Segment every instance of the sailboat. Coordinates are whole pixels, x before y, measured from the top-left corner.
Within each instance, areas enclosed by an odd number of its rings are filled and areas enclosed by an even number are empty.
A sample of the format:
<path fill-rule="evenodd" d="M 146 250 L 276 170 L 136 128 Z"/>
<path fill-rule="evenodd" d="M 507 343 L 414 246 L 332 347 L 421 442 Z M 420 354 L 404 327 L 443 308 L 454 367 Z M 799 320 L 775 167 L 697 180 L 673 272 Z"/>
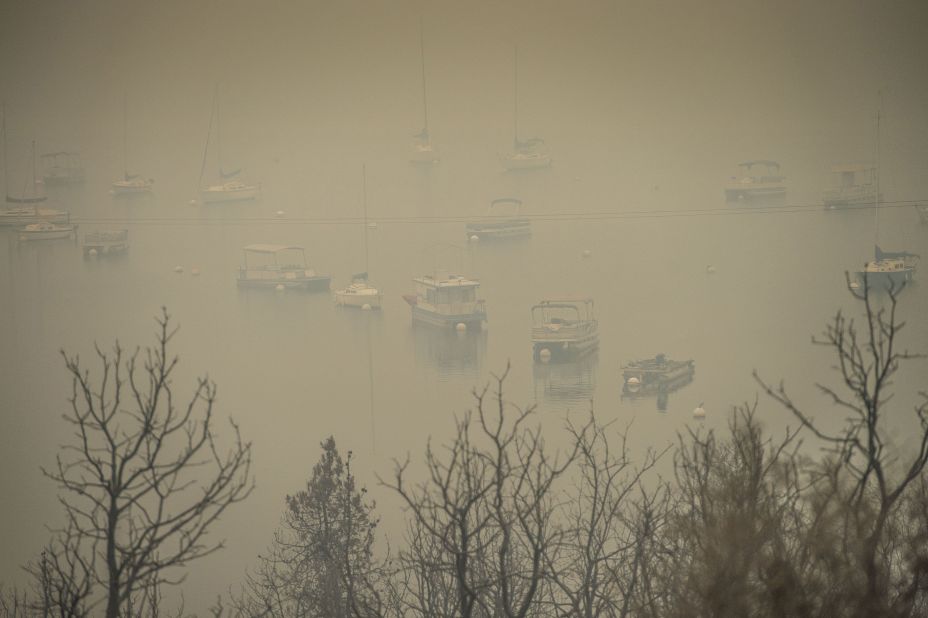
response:
<path fill-rule="evenodd" d="M 428 114 L 424 44 L 423 25 L 420 17 L 420 49 L 421 71 L 422 94 L 423 110 L 423 128 L 418 134 L 414 135 L 415 140 L 411 157 L 411 162 L 415 164 L 430 164 L 437 163 L 440 159 L 437 151 L 433 148 L 430 137 L 428 118 Z"/>
<path fill-rule="evenodd" d="M 352 283 L 346 288 L 335 291 L 335 303 L 340 306 L 375 309 L 380 309 L 382 304 L 382 294 L 380 290 L 369 283 L 368 276 L 369 257 L 367 211 L 366 165 L 362 169 L 362 190 L 364 243 L 365 259 L 365 271 L 352 277 Z"/>
<path fill-rule="evenodd" d="M 261 186 L 254 184 L 247 184 L 239 179 L 240 168 L 229 172 L 224 171 L 222 165 L 221 140 L 221 133 L 219 117 L 218 85 L 214 95 L 213 105 L 211 111 L 209 128 L 200 175 L 200 192 L 202 202 L 207 203 L 254 200 L 258 195 Z M 205 173 L 214 115 L 216 119 L 216 147 L 219 164 L 219 174 L 221 182 L 203 187 L 203 178 Z"/>
<path fill-rule="evenodd" d="M 69 213 L 65 211 L 38 207 L 47 200 L 47 196 L 37 194 L 35 141 L 32 145 L 32 175 L 31 182 L 21 196 L 12 196 L 9 191 L 10 185 L 9 180 L 5 106 L 1 106 L 0 111 L 0 138 L 2 145 L 5 197 L 6 203 L 15 206 L 8 206 L 0 211 L 0 226 L 26 226 L 39 223 L 66 224 L 69 220 Z"/>
<path fill-rule="evenodd" d="M 919 255 L 907 252 L 887 252 L 880 249 L 879 242 L 879 229 L 880 193 L 879 189 L 880 171 L 879 166 L 880 156 L 880 112 L 878 109 L 877 118 L 876 146 L 875 191 L 874 224 L 875 230 L 874 259 L 867 262 L 862 270 L 855 272 L 861 286 L 883 290 L 898 290 L 914 278 Z"/>
<path fill-rule="evenodd" d="M 124 95 L 123 150 L 123 155 L 124 171 L 123 178 L 112 183 L 112 190 L 115 195 L 128 195 L 148 193 L 152 191 L 153 179 L 146 179 L 137 174 L 130 174 L 128 170 L 128 114 L 127 95 Z"/>
<path fill-rule="evenodd" d="M 516 47 L 514 55 L 514 131 L 513 152 L 505 157 L 503 162 L 506 170 L 514 170 L 544 168 L 549 167 L 552 161 L 543 139 L 536 137 L 520 139 L 519 135 L 518 116 L 519 107 L 518 100 L 518 48 Z"/>

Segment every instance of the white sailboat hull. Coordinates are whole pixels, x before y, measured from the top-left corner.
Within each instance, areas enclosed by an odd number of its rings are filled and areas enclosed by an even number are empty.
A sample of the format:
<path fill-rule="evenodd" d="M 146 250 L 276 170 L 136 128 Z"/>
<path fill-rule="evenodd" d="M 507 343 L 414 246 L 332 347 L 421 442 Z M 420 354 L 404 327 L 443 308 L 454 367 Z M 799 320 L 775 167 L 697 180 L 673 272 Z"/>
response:
<path fill-rule="evenodd" d="M 506 157 L 503 162 L 507 170 L 517 170 L 547 168 L 551 166 L 552 162 L 550 155 L 546 153 L 534 154 L 528 154 L 516 153 Z"/>
<path fill-rule="evenodd" d="M 259 193 L 259 187 L 256 185 L 246 185 L 239 187 L 228 187 L 224 185 L 218 185 L 205 188 L 201 190 L 201 199 L 203 203 L 216 203 L 253 200 L 257 198 Z"/>
<path fill-rule="evenodd" d="M 371 287 L 361 290 L 352 290 L 350 287 L 342 290 L 338 290 L 334 293 L 336 305 L 340 306 L 356 308 L 361 308 L 368 306 L 372 309 L 380 309 L 382 306 L 382 293 L 375 288 Z"/>

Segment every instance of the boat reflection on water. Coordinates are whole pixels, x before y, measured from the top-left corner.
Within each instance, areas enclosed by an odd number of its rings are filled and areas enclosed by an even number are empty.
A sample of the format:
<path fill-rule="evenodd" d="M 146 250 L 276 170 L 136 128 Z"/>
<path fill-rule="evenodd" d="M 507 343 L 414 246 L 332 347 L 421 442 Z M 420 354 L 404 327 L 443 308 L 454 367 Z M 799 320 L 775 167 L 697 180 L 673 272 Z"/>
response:
<path fill-rule="evenodd" d="M 565 404 L 572 407 L 582 404 L 589 405 L 594 396 L 596 383 L 596 372 L 598 365 L 598 352 L 595 351 L 572 362 L 553 362 L 549 363 L 539 362 L 534 363 L 533 372 L 535 396 L 536 400 L 540 399 L 549 404 L 558 404 L 561 408 Z"/>
<path fill-rule="evenodd" d="M 436 370 L 439 378 L 444 378 L 464 376 L 475 378 L 479 375 L 485 357 L 487 336 L 486 329 L 469 329 L 462 331 L 434 327 L 424 324 L 413 323 L 411 328 L 416 360 L 420 366 Z"/>

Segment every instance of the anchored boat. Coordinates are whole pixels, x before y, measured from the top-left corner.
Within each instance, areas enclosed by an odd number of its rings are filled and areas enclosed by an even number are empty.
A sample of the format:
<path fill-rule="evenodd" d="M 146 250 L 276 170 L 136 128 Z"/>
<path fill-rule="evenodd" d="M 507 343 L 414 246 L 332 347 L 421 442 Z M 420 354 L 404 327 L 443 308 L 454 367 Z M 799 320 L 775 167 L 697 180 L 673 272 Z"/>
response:
<path fill-rule="evenodd" d="M 84 170 L 80 158 L 80 153 L 76 152 L 60 151 L 41 155 L 44 166 L 43 180 L 46 185 L 58 185 L 79 184 L 85 181 Z"/>
<path fill-rule="evenodd" d="M 471 223 L 466 224 L 466 235 L 468 240 L 473 241 L 506 240 L 516 238 L 522 238 L 531 236 L 531 223 L 529 219 L 516 216 L 521 212 L 522 201 L 514 198 L 502 198 L 491 201 L 488 216 L 484 219 Z M 500 213 L 507 208 L 514 212 L 507 215 Z"/>
<path fill-rule="evenodd" d="M 593 314 L 593 299 L 552 299 L 544 300 L 532 307 L 533 324 L 532 333 L 533 354 L 535 361 L 548 362 L 561 362 L 574 360 L 591 352 L 598 348 L 598 323 Z"/>
<path fill-rule="evenodd" d="M 454 274 L 434 274 L 413 279 L 416 290 L 415 295 L 405 295 L 404 299 L 411 306 L 413 322 L 446 328 L 469 329 L 480 329 L 486 319 L 485 301 L 477 298 L 477 290 L 481 283 L 477 280 Z"/>
<path fill-rule="evenodd" d="M 917 254 L 906 252 L 886 252 L 881 250 L 879 246 L 875 246 L 874 260 L 867 262 L 862 270 L 855 272 L 861 286 L 865 283 L 871 289 L 877 289 L 881 290 L 890 288 L 898 290 L 902 285 L 911 281 L 914 276 L 919 258 Z"/>
<path fill-rule="evenodd" d="M 780 174 L 780 165 L 776 161 L 766 160 L 752 160 L 737 164 L 741 171 L 739 175 L 731 177 L 730 182 L 726 185 L 725 192 L 727 200 L 746 200 L 786 196 L 786 177 Z M 761 167 L 764 171 L 759 174 L 755 171 Z"/>
<path fill-rule="evenodd" d="M 123 178 L 112 183 L 112 191 L 114 195 L 132 195 L 150 193 L 153 186 L 153 179 L 146 179 L 137 174 L 130 174 L 128 168 L 128 108 L 127 95 L 124 95 L 123 150 L 123 161 L 124 165 Z"/>
<path fill-rule="evenodd" d="M 440 157 L 437 151 L 433 148 L 429 128 L 425 62 L 423 25 L 420 18 L 420 47 L 421 75 L 423 110 L 423 128 L 419 133 L 414 136 L 415 140 L 410 160 L 414 164 L 421 164 L 430 165 L 439 161 Z"/>
<path fill-rule="evenodd" d="M 629 397 L 646 396 L 670 392 L 690 383 L 695 373 L 694 360 L 678 361 L 670 360 L 663 354 L 658 354 L 652 358 L 633 361 L 622 367 L 623 375 L 623 395 Z"/>
<path fill-rule="evenodd" d="M 32 223 L 19 230 L 19 240 L 24 241 L 47 240 L 56 240 L 70 238 L 74 236 L 77 226 L 69 224 L 56 224 L 43 221 L 38 223 Z"/>
<path fill-rule="evenodd" d="M 330 283 L 330 276 L 320 275 L 314 270 L 307 267 L 304 247 L 295 245 L 254 244 L 244 247 L 245 264 L 240 269 L 237 281 L 238 287 L 249 288 L 299 289 L 310 291 L 328 291 Z"/>
<path fill-rule="evenodd" d="M 513 151 L 504 157 L 503 164 L 506 169 L 511 171 L 531 169 L 546 168 L 551 165 L 552 160 L 548 152 L 543 139 L 536 137 L 521 140 L 519 134 L 518 61 L 518 47 L 514 53 L 514 106 L 513 110 L 514 126 Z"/>
<path fill-rule="evenodd" d="M 224 171 L 222 163 L 221 134 L 219 123 L 219 94 L 217 85 L 211 111 L 209 128 L 200 175 L 200 194 L 202 203 L 216 203 L 255 200 L 260 192 L 260 184 L 248 184 L 239 179 L 240 168 L 229 172 Z M 214 115 L 216 119 L 216 147 L 220 182 L 214 184 L 203 186 L 203 179 L 206 168 Z"/>
<path fill-rule="evenodd" d="M 364 241 L 365 272 L 353 275 L 351 284 L 345 288 L 335 291 L 335 303 L 340 306 L 373 309 L 380 309 L 382 304 L 382 292 L 368 281 L 369 254 L 367 214 L 367 199 L 366 166 L 362 166 L 362 196 L 363 216 L 362 225 Z"/>
<path fill-rule="evenodd" d="M 96 231 L 85 234 L 82 247 L 85 256 L 93 256 L 97 255 L 104 256 L 125 253 L 129 249 L 128 238 L 128 230 L 122 229 L 120 230 L 106 230 Z"/>
<path fill-rule="evenodd" d="M 877 202 L 876 177 L 876 167 L 863 164 L 834 166 L 831 171 L 838 177 L 838 186 L 825 192 L 823 201 L 826 209 L 848 208 L 873 205 Z"/>

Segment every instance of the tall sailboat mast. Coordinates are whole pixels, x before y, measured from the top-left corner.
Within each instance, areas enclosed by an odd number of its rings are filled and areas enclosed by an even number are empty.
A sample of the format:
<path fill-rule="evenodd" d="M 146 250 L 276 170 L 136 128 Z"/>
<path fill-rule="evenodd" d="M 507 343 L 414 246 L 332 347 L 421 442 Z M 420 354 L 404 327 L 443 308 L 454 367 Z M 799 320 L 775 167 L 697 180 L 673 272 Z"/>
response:
<path fill-rule="evenodd" d="M 365 262 L 365 268 L 364 272 L 367 273 L 369 268 L 369 257 L 368 234 L 367 200 L 366 173 L 366 164 L 362 164 L 362 200 L 363 216 L 364 238 Z"/>
<path fill-rule="evenodd" d="M 880 99 L 876 119 L 876 154 L 875 185 L 876 189 L 875 204 L 875 246 L 879 246 L 879 216 L 880 194 L 880 129 L 881 115 L 882 97 L 880 92 Z"/>
<path fill-rule="evenodd" d="M 123 120 L 123 148 L 124 170 L 124 180 L 129 180 L 128 163 L 128 146 L 127 144 L 128 140 L 127 136 L 128 128 L 127 114 L 128 115 L 127 91 L 124 91 Z"/>
<path fill-rule="evenodd" d="M 207 160 L 209 145 L 212 133 L 213 120 L 216 107 L 216 99 L 218 95 L 218 84 L 214 91 L 214 95 L 211 106 L 209 123 L 206 143 L 204 149 L 204 153 L 202 161 L 199 183 L 201 187 L 207 163 Z"/>
<path fill-rule="evenodd" d="M 424 52 L 424 30 L 422 17 L 420 15 L 420 53 L 421 75 L 422 89 L 423 111 L 424 116 L 423 117 L 424 129 L 423 134 L 427 140 L 429 137 L 428 111 L 427 98 L 426 75 Z"/>
<path fill-rule="evenodd" d="M 514 100 L 514 107 L 513 111 L 514 117 L 514 145 L 517 149 L 519 145 L 518 118 L 518 46 L 516 45 L 514 49 Z"/>
<path fill-rule="evenodd" d="M 2 140 L 2 150 L 4 179 L 4 189 L 7 195 L 9 194 L 8 167 L 8 163 L 7 159 L 8 155 L 7 150 L 6 122 L 5 105 L 5 101 L 0 104 L 0 140 Z"/>

